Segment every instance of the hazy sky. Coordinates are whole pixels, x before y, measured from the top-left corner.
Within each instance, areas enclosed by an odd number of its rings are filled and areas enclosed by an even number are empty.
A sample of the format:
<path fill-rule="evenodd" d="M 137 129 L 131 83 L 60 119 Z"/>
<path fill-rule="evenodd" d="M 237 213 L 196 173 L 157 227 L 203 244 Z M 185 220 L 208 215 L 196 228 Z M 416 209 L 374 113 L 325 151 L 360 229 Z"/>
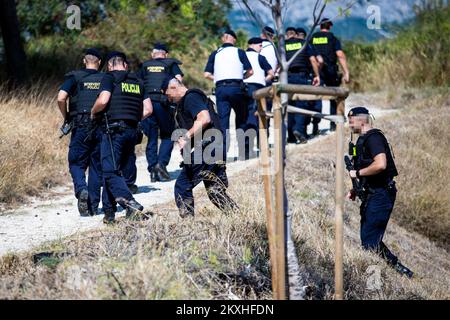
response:
<path fill-rule="evenodd" d="M 413 17 L 414 13 L 412 9 L 415 3 L 420 3 L 420 0 L 366 0 L 362 5 L 356 4 L 351 8 L 351 17 L 369 17 L 371 13 L 368 13 L 369 6 L 374 5 L 379 6 L 381 15 L 382 22 L 398 22 Z M 308 19 L 310 24 L 312 21 L 312 13 L 316 0 L 287 0 L 287 9 L 286 18 L 291 21 L 296 20 L 303 20 Z M 339 8 L 346 8 L 349 3 L 354 3 L 354 0 L 337 0 L 327 5 L 324 16 L 337 20 L 345 17 L 339 17 Z M 261 18 L 267 22 L 272 20 L 270 13 L 258 0 L 249 0 L 250 5 L 257 11 Z M 244 8 L 242 1 L 237 0 L 233 0 L 235 9 Z"/>

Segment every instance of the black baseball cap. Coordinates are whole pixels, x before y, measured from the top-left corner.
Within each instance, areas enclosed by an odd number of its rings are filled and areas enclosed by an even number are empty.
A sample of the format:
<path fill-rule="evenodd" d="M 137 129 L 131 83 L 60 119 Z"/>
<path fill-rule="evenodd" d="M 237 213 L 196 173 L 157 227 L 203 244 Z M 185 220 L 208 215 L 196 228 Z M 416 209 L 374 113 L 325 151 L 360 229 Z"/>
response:
<path fill-rule="evenodd" d="M 293 32 L 297 32 L 296 29 L 297 28 L 292 27 L 288 27 L 287 29 L 286 27 L 286 32 L 293 31 Z"/>
<path fill-rule="evenodd" d="M 101 55 L 100 51 L 95 48 L 87 48 L 89 49 L 85 49 L 85 55 L 91 55 L 96 57 L 100 60 L 102 59 L 102 55 Z"/>
<path fill-rule="evenodd" d="M 262 31 L 264 33 L 266 33 L 273 36 L 275 33 L 275 32 L 271 27 L 267 26 L 265 26 Z"/>
<path fill-rule="evenodd" d="M 369 110 L 367 108 L 363 107 L 353 107 L 348 113 L 348 117 L 360 115 L 369 115 Z"/>
<path fill-rule="evenodd" d="M 298 34 L 302 33 L 306 35 L 307 35 L 307 33 L 305 29 L 301 27 L 300 27 L 296 29 L 296 33 L 300 33 Z"/>
<path fill-rule="evenodd" d="M 113 58 L 115 57 L 119 57 L 123 59 L 126 63 L 127 61 L 126 55 L 122 52 L 118 51 L 112 51 L 110 52 L 109 52 L 107 56 L 106 61 L 108 61 Z"/>
<path fill-rule="evenodd" d="M 260 44 L 264 41 L 261 38 L 257 37 L 252 37 L 254 38 L 250 38 L 248 41 L 248 43 L 249 45 L 254 44 Z"/>
<path fill-rule="evenodd" d="M 320 25 L 328 23 L 332 26 L 333 26 L 333 22 L 328 18 L 324 18 L 320 21 Z"/>
<path fill-rule="evenodd" d="M 236 39 L 237 39 L 237 35 L 236 34 L 233 30 L 229 29 L 225 31 L 224 34 L 226 34 L 230 35 Z"/>
<path fill-rule="evenodd" d="M 154 49 L 158 50 L 162 50 L 168 53 L 169 51 L 168 47 L 167 46 L 167 45 L 157 42 L 159 43 L 155 43 L 154 48 Z"/>

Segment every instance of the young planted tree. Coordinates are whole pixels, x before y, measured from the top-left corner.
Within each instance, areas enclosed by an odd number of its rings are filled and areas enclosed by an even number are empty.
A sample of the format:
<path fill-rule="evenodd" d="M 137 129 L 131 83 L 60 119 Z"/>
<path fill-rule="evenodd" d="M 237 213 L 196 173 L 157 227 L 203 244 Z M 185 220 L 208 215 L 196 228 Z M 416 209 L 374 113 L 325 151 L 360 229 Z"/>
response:
<path fill-rule="evenodd" d="M 279 183 L 283 183 L 283 197 L 276 197 L 282 200 L 282 204 L 277 206 L 277 209 L 283 208 L 284 217 L 285 243 L 284 247 L 286 266 L 286 280 L 285 296 L 293 300 L 301 300 L 305 299 L 309 288 L 307 284 L 308 278 L 306 271 L 299 263 L 291 233 L 292 216 L 289 211 L 288 199 L 284 183 L 284 163 L 280 171 Z M 286 60 L 285 39 L 285 29 L 283 25 L 285 9 L 288 5 L 289 0 L 256 0 L 268 8 L 271 13 L 276 28 L 278 46 L 274 45 L 279 63 L 279 82 L 282 84 L 288 84 L 288 73 L 289 67 L 297 57 L 307 46 L 303 46 L 290 60 Z M 306 43 L 309 43 L 316 27 L 317 27 L 327 6 L 333 0 L 316 0 L 312 14 L 313 18 L 313 23 L 306 39 Z M 254 11 L 248 0 L 241 0 L 262 31 L 264 25 L 259 17 Z M 282 92 L 281 97 L 281 116 L 284 120 L 286 113 L 286 109 L 288 105 L 288 94 Z M 340 13 L 347 12 L 354 4 L 364 2 L 364 0 L 347 1 L 345 8 L 340 8 Z M 286 141 L 282 137 L 282 154 L 285 155 L 285 147 Z M 296 5 L 301 6 L 303 1 L 296 1 Z M 274 117 L 276 117 L 276 110 L 274 110 Z"/>

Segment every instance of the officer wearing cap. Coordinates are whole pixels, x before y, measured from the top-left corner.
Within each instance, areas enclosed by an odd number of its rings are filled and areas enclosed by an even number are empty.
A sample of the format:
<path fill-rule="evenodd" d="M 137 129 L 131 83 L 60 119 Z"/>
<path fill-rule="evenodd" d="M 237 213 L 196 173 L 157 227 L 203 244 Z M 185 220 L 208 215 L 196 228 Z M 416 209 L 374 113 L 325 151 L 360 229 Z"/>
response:
<path fill-rule="evenodd" d="M 321 78 L 326 86 L 340 86 L 341 82 L 338 72 L 337 62 L 339 62 L 343 70 L 343 79 L 347 84 L 350 80 L 349 71 L 345 54 L 339 41 L 330 30 L 333 25 L 332 20 L 325 18 L 320 21 L 320 31 L 313 34 L 311 41 L 312 44 L 317 53 L 323 57 L 323 64 L 321 68 Z M 330 100 L 330 114 L 335 115 L 337 111 L 337 105 L 335 100 Z M 334 131 L 336 126 L 332 121 L 331 126 L 331 130 Z"/>
<path fill-rule="evenodd" d="M 218 135 L 221 136 L 220 119 L 214 109 L 212 101 L 199 89 L 187 89 L 177 78 L 169 77 L 164 82 L 162 88 L 171 102 L 177 105 L 176 114 L 176 121 L 179 129 L 183 130 L 183 135 L 176 138 L 185 160 L 182 166 L 182 170 L 176 181 L 174 190 L 176 203 L 181 217 L 194 216 L 194 203 L 193 188 L 203 181 L 209 198 L 214 205 L 224 212 L 234 211 L 239 208 L 226 192 L 228 185 L 225 162 L 214 160 L 216 149 L 208 152 L 204 151 L 206 147 L 211 146 L 214 131 L 218 131 Z M 198 148 L 201 152 L 200 159 L 194 155 Z M 223 144 L 219 142 L 219 150 Z M 208 154 L 212 157 L 208 162 Z M 187 164 L 186 158 L 189 160 Z"/>
<path fill-rule="evenodd" d="M 75 195 L 78 200 L 78 209 L 81 216 L 87 216 L 97 214 L 100 198 L 100 190 L 102 182 L 100 159 L 100 148 L 101 134 L 100 130 L 94 128 L 90 128 L 90 113 L 93 105 L 99 92 L 100 82 L 104 74 L 98 71 L 102 58 L 100 52 L 93 48 L 85 50 L 83 61 L 85 69 L 70 72 L 65 76 L 66 80 L 61 87 L 58 94 L 57 102 L 65 123 L 72 123 L 73 128 L 72 130 L 68 156 L 69 170 L 73 180 Z M 89 171 L 87 184 L 85 173 L 88 168 Z M 67 108 L 67 100 L 70 101 Z"/>
<path fill-rule="evenodd" d="M 311 82 L 312 85 L 317 86 L 320 84 L 320 80 L 318 64 L 315 53 L 311 46 L 307 44 L 305 40 L 297 39 L 296 29 L 292 27 L 288 27 L 286 30 L 286 39 L 285 43 L 286 53 L 286 59 L 289 60 L 300 50 L 305 46 L 306 46 L 291 64 L 288 71 L 288 82 L 294 84 L 300 84 L 305 85 L 309 84 L 311 72 L 314 73 L 314 77 Z M 308 117 L 300 114 L 292 113 L 288 113 L 288 142 L 301 143 L 307 143 L 307 135 L 306 130 Z M 295 107 L 311 110 L 314 110 L 314 104 L 309 101 L 295 101 Z M 289 103 L 294 106 L 294 100 Z"/>
<path fill-rule="evenodd" d="M 271 69 L 276 73 L 278 70 L 278 59 L 276 53 L 276 49 L 272 43 L 273 43 L 274 34 L 275 34 L 274 30 L 270 27 L 269 26 L 265 26 L 262 31 L 260 36 L 263 41 L 262 44 L 262 48 L 260 54 L 265 57 L 271 66 Z"/>
<path fill-rule="evenodd" d="M 123 164 L 129 163 L 129 159 L 134 153 L 137 136 L 137 127 L 139 122 L 149 116 L 152 111 L 152 104 L 150 99 L 144 92 L 144 87 L 142 82 L 135 74 L 128 71 L 128 65 L 125 53 L 114 51 L 108 54 L 107 61 L 108 72 L 102 80 L 100 87 L 100 93 L 91 112 L 91 119 L 99 118 L 104 121 L 103 133 L 101 145 L 101 154 L 103 174 L 103 199 L 104 223 L 110 223 L 114 222 L 117 203 L 126 209 L 126 216 L 131 217 L 143 210 L 143 206 L 135 200 L 127 186 L 125 179 L 122 175 Z"/>
<path fill-rule="evenodd" d="M 390 146 L 382 131 L 373 127 L 369 111 L 364 107 L 357 107 L 350 110 L 348 114 L 350 128 L 352 133 L 360 135 L 355 146 L 350 142 L 350 153 L 353 158 L 354 169 L 349 172 L 350 177 L 354 179 L 358 179 L 363 189 L 363 195 L 360 195 L 362 203 L 360 208 L 361 220 L 361 226 L 360 235 L 363 248 L 367 250 L 372 250 L 378 253 L 391 266 L 400 273 L 410 278 L 413 276 L 413 272 L 401 264 L 399 260 L 388 248 L 382 240 L 395 203 L 397 191 L 394 179 L 398 174 Z M 356 190 L 351 190 L 346 197 L 354 201 L 357 195 Z"/>
<path fill-rule="evenodd" d="M 170 176 L 166 168 L 170 161 L 173 144 L 171 139 L 171 135 L 174 129 L 174 120 L 170 106 L 165 95 L 161 93 L 161 87 L 162 83 L 167 76 L 173 76 L 182 82 L 183 74 L 179 66 L 182 64 L 179 60 L 168 57 L 169 50 L 167 46 L 160 43 L 156 43 L 152 52 L 152 59 L 144 62 L 138 75 L 143 79 L 145 89 L 152 101 L 153 107 L 153 114 L 148 118 L 141 122 L 141 126 L 148 139 L 146 150 L 146 154 L 148 165 L 148 170 L 150 174 L 152 182 L 160 181 L 161 179 L 165 181 L 170 180 Z M 158 152 L 158 128 L 161 141 Z"/>
<path fill-rule="evenodd" d="M 224 161 L 226 161 L 226 154 L 229 144 L 229 119 L 232 108 L 236 116 L 235 123 L 237 129 L 245 130 L 247 117 L 246 92 L 245 85 L 243 80 L 253 75 L 253 70 L 245 52 L 235 46 L 237 37 L 233 30 L 228 30 L 223 33 L 221 40 L 223 45 L 209 56 L 204 75 L 206 78 L 214 81 L 216 88 L 215 92 L 216 96 L 217 110 L 221 122 L 221 126 L 224 136 Z M 239 150 L 245 150 L 245 145 L 240 145 Z"/>
<path fill-rule="evenodd" d="M 248 58 L 252 66 L 253 75 L 243 81 L 247 84 L 247 103 L 248 113 L 246 130 L 252 130 L 255 134 L 258 127 L 258 120 L 256 114 L 257 109 L 256 102 L 253 98 L 253 93 L 257 90 L 262 88 L 274 78 L 274 71 L 265 57 L 260 54 L 263 40 L 257 36 L 248 40 L 248 48 L 246 52 Z M 253 133 L 249 133 L 246 137 L 245 152 L 245 159 L 251 158 L 251 153 L 253 149 L 253 141 L 249 141 Z"/>
<path fill-rule="evenodd" d="M 307 35 L 307 33 L 305 29 L 301 27 L 297 27 L 299 28 L 296 28 L 296 32 L 297 36 L 298 39 L 305 40 Z"/>

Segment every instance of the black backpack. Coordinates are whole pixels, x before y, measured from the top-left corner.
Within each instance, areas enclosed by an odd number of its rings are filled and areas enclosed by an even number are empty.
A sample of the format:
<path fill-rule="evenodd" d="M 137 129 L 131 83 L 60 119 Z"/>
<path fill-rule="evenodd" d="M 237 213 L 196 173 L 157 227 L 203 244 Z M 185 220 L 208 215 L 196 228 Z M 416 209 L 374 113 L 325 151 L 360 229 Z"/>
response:
<path fill-rule="evenodd" d="M 218 115 L 215 109 L 215 103 L 202 91 L 198 89 L 189 89 L 183 98 L 180 102 L 176 110 L 175 121 L 176 119 L 176 124 L 178 128 L 185 128 L 189 129 L 193 126 L 193 122 L 188 124 L 181 115 L 182 111 L 183 113 L 184 102 L 187 96 L 192 93 L 196 93 L 200 95 L 205 99 L 207 103 L 207 107 L 210 115 L 211 121 L 212 126 L 210 128 L 221 130 L 220 120 Z"/>

